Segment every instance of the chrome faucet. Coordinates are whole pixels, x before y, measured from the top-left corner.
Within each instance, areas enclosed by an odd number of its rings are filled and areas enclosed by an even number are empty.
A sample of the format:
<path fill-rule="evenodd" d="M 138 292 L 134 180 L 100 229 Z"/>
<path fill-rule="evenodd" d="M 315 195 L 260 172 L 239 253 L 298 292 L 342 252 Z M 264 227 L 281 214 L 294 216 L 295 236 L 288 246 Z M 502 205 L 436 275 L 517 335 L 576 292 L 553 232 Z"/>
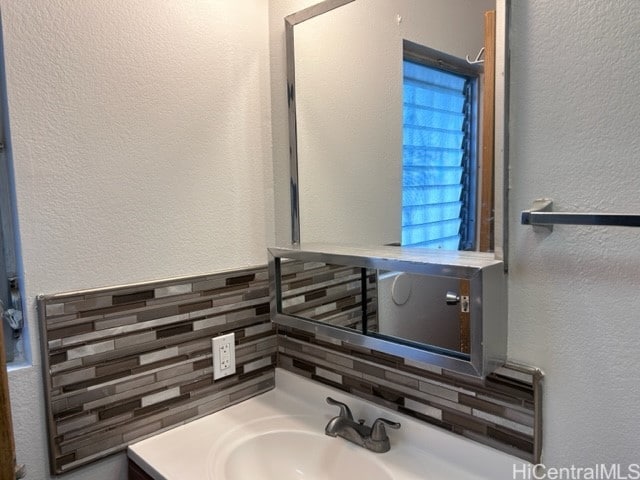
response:
<path fill-rule="evenodd" d="M 371 427 L 364 425 L 364 420 L 355 421 L 349 407 L 343 403 L 329 397 L 325 398 L 328 404 L 340 407 L 340 411 L 339 415 L 331 419 L 325 427 L 325 434 L 334 437 L 338 436 L 376 453 L 383 453 L 390 450 L 390 443 L 389 438 L 386 433 L 385 425 L 391 428 L 396 429 L 400 428 L 400 423 L 393 422 L 383 418 L 376 419 Z"/>

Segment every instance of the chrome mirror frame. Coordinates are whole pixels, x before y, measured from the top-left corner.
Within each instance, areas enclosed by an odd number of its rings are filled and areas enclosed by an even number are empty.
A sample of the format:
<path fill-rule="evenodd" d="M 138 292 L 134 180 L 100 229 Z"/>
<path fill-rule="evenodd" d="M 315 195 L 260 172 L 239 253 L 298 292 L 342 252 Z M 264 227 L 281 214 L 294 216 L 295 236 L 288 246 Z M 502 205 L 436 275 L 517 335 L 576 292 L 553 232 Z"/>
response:
<path fill-rule="evenodd" d="M 297 244 L 290 247 L 274 247 L 268 249 L 269 258 L 270 306 L 272 323 L 326 336 L 350 344 L 360 346 L 425 364 L 433 365 L 451 371 L 482 378 L 506 362 L 507 332 L 506 277 L 502 262 L 476 252 L 441 252 L 427 250 L 391 247 L 359 248 L 321 244 Z M 282 281 L 280 267 L 282 258 L 310 262 L 320 262 L 336 265 L 346 265 L 364 268 L 396 271 L 443 277 L 468 279 L 470 283 L 470 354 L 465 356 L 452 351 L 449 355 L 440 348 L 428 345 L 414 346 L 379 337 L 373 336 L 284 313 L 282 307 Z"/>
<path fill-rule="evenodd" d="M 507 33 L 510 10 L 510 0 L 496 0 L 496 82 L 494 106 L 495 110 L 494 201 L 494 229 L 495 247 L 491 257 L 503 261 L 505 271 L 507 270 L 508 248 L 508 158 L 508 119 L 509 91 L 508 62 L 509 58 Z M 290 188 L 291 225 L 291 240 L 293 244 L 299 244 L 301 239 L 300 230 L 298 159 L 298 145 L 295 72 L 295 42 L 294 27 L 298 24 L 350 3 L 356 0 L 326 0 L 285 17 L 285 32 L 289 142 Z M 495 195 L 495 192 L 502 192 L 502 195 Z"/>
<path fill-rule="evenodd" d="M 285 37 L 287 80 L 287 92 L 289 136 L 290 175 L 291 222 L 292 243 L 296 244 L 300 242 L 300 231 L 298 173 L 298 147 L 296 97 L 295 72 L 295 50 L 294 27 L 298 24 L 352 2 L 356 0 L 327 0 L 294 13 L 285 17 Z"/>

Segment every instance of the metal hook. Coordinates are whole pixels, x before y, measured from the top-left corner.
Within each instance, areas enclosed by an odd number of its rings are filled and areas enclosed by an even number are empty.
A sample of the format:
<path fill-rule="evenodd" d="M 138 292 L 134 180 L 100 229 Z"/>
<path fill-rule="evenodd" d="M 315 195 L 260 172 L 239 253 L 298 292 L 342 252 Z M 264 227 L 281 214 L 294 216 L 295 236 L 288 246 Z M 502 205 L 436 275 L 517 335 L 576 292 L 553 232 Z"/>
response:
<path fill-rule="evenodd" d="M 485 47 L 482 47 L 478 53 L 475 59 L 476 60 L 471 60 L 467 54 L 466 57 L 466 61 L 470 64 L 480 64 L 484 63 L 484 59 L 481 59 L 485 51 Z"/>

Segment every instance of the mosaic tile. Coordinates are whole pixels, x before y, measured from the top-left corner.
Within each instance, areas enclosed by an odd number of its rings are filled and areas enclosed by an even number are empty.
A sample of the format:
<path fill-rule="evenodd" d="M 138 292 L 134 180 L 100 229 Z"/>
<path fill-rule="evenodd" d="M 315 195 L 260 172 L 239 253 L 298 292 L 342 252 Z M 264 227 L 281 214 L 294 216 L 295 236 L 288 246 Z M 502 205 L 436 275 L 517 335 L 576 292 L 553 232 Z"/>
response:
<path fill-rule="evenodd" d="M 276 334 L 269 321 L 269 295 L 266 266 L 195 277 L 38 297 L 38 308 L 42 329 L 43 356 L 49 363 L 44 366 L 49 426 L 49 446 L 52 473 L 62 473 L 126 448 L 127 444 L 171 427 L 200 417 L 274 387 Z M 237 374 L 214 383 L 212 378 L 211 337 L 223 332 L 236 332 L 238 340 L 247 344 L 238 348 Z"/>
<path fill-rule="evenodd" d="M 272 365 L 273 361 L 271 357 L 265 357 L 243 364 L 243 373 L 248 373 Z"/>
<path fill-rule="evenodd" d="M 278 366 L 316 381 L 330 385 L 379 404 L 402 412 L 425 422 L 458 434 L 529 461 L 538 462 L 541 449 L 541 433 L 534 398 L 539 398 L 541 377 L 506 366 L 484 379 L 472 378 L 354 345 L 325 341 L 326 339 L 288 327 L 279 326 L 278 331 Z"/>
<path fill-rule="evenodd" d="M 409 410 L 419 413 L 429 417 L 435 418 L 438 420 L 442 420 L 442 410 L 420 402 L 413 400 L 410 398 L 404 398 L 404 407 Z"/>
<path fill-rule="evenodd" d="M 159 298 L 178 295 L 192 292 L 192 283 L 187 284 L 166 286 L 154 289 L 154 297 Z"/>
<path fill-rule="evenodd" d="M 319 376 L 326 380 L 330 381 L 336 384 L 341 384 L 343 380 L 343 376 L 331 371 L 318 367 L 315 370 L 315 375 Z"/>

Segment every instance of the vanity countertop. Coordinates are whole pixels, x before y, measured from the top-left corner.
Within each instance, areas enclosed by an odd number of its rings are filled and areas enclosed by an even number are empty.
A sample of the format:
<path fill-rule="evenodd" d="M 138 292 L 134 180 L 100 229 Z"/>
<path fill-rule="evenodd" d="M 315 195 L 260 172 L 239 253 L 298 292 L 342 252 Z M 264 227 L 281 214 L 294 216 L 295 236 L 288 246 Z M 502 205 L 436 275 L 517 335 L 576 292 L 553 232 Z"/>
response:
<path fill-rule="evenodd" d="M 251 480 L 269 479 L 267 472 L 271 464 L 282 470 L 283 464 L 303 461 L 301 452 L 293 452 L 309 439 L 326 445 L 326 457 L 316 462 L 324 468 L 332 468 L 331 463 L 342 461 L 340 469 L 357 467 L 359 473 L 366 474 L 358 465 L 364 465 L 376 474 L 376 478 L 399 480 L 481 480 L 513 478 L 514 465 L 520 470 L 529 464 L 523 460 L 418 421 L 410 417 L 365 401 L 346 393 L 280 369 L 276 369 L 276 388 L 241 403 L 129 446 L 127 455 L 155 480 L 233 480 L 239 478 L 238 464 L 245 475 L 253 460 L 257 469 Z M 380 454 L 373 453 L 339 438 L 324 436 L 324 428 L 327 422 L 338 413 L 338 409 L 327 404 L 325 400 L 327 396 L 348 404 L 356 419 L 364 418 L 369 425 L 377 416 L 402 423 L 401 429 L 387 431 L 392 445 L 390 452 Z M 295 431 L 300 435 L 291 438 L 303 440 L 299 445 L 276 441 L 264 444 L 264 438 L 282 439 L 287 437 L 261 437 L 265 432 L 278 434 Z M 317 473 L 305 472 L 306 465 L 284 465 L 296 474 L 290 478 L 308 479 L 318 478 Z M 237 457 L 238 450 L 246 452 L 260 444 L 259 450 L 237 463 L 235 473 L 229 469 L 229 460 Z M 263 443 L 248 444 L 243 442 L 248 438 L 263 438 Z M 325 472 L 320 477 L 337 480 L 336 473 Z M 263 456 L 259 464 L 255 456 Z M 344 478 L 354 478 L 352 472 Z"/>

